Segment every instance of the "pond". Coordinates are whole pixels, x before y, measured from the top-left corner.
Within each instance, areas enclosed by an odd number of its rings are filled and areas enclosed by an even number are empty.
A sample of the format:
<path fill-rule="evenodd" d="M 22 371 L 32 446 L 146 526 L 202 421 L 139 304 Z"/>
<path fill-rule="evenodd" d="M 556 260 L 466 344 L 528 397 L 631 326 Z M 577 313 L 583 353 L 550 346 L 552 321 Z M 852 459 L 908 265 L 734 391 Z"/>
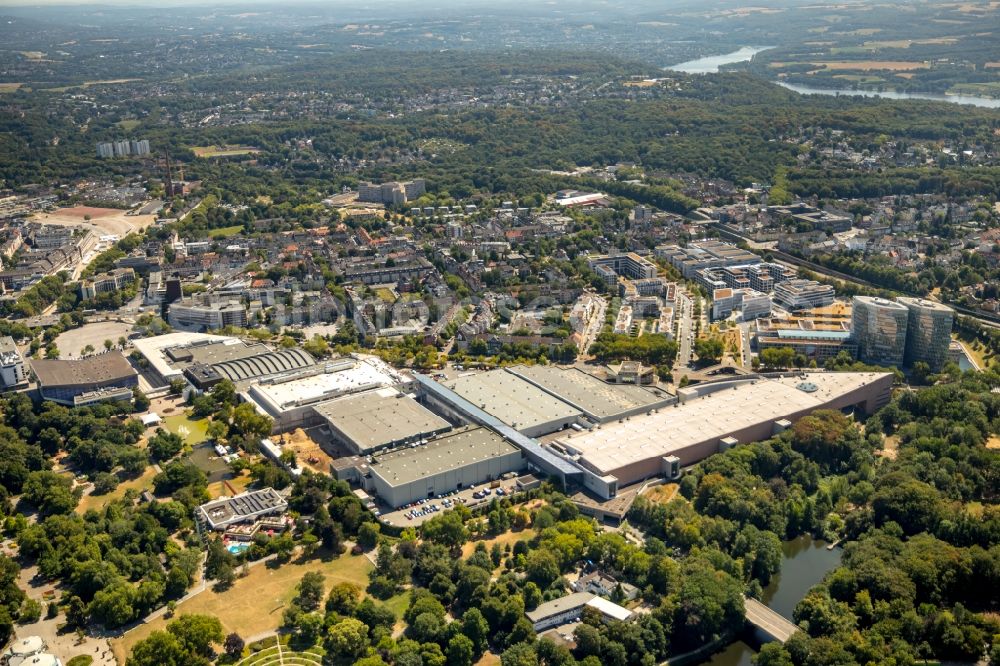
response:
<path fill-rule="evenodd" d="M 762 601 L 776 612 L 791 620 L 796 605 L 812 586 L 822 581 L 824 576 L 839 565 L 842 554 L 841 549 L 828 550 L 826 542 L 805 535 L 782 543 L 783 557 L 780 573 L 775 576 L 764 590 Z M 745 642 L 740 639 L 701 663 L 705 666 L 751 666 L 755 650 Z"/>

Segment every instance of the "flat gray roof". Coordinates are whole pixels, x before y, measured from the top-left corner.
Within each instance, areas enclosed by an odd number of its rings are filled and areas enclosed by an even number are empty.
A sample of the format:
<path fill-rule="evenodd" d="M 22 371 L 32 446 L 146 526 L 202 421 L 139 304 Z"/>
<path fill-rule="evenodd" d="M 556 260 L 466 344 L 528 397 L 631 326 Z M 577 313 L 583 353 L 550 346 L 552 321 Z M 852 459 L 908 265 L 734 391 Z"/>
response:
<path fill-rule="evenodd" d="M 479 462 L 519 452 L 519 449 L 507 442 L 503 437 L 484 427 L 469 427 L 456 430 L 436 438 L 421 446 L 404 448 L 374 456 L 369 468 L 391 486 L 404 485 L 419 479 Z"/>
<path fill-rule="evenodd" d="M 546 423 L 580 416 L 581 412 L 570 405 L 552 396 L 524 379 L 504 370 L 493 370 L 487 372 L 461 377 L 445 382 L 445 386 L 470 402 L 491 414 L 501 421 L 519 430 L 529 429 Z"/>
<path fill-rule="evenodd" d="M 610 384 L 577 368 L 561 368 L 553 366 L 521 366 L 508 367 L 507 371 L 521 377 L 575 407 L 590 417 L 602 421 L 614 418 L 619 415 L 646 407 L 652 408 L 673 402 L 673 397 L 664 391 L 626 384 Z"/>
<path fill-rule="evenodd" d="M 426 409 L 412 398 L 392 388 L 382 388 L 368 391 L 321 403 L 315 406 L 316 412 L 325 419 L 335 431 L 364 452 L 392 444 L 418 438 L 425 435 L 445 431 L 451 427 L 447 421 Z"/>

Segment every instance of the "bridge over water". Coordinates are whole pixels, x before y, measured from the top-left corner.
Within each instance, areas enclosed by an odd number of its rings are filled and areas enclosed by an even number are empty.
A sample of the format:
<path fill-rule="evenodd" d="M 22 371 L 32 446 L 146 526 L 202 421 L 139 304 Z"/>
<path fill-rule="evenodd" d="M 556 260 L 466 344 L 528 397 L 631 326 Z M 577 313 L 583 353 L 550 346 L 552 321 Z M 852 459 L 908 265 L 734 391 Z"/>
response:
<path fill-rule="evenodd" d="M 745 598 L 745 614 L 747 623 L 753 627 L 762 641 L 769 641 L 773 640 L 785 643 L 799 628 L 789 620 L 756 599 Z"/>

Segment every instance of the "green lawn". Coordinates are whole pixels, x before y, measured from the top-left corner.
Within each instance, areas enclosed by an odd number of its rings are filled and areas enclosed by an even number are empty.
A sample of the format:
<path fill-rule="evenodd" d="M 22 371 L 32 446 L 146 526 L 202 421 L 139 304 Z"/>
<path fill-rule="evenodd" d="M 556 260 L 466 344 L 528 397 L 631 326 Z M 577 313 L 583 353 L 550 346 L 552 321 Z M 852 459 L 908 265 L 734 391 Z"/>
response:
<path fill-rule="evenodd" d="M 226 238 L 238 235 L 243 231 L 244 227 L 241 225 L 237 225 L 233 226 L 214 229 L 209 232 L 210 238 L 215 239 Z"/>
<path fill-rule="evenodd" d="M 133 130 L 142 123 L 141 121 L 134 119 L 129 119 L 120 121 L 115 124 L 125 131 L 129 132 Z"/>

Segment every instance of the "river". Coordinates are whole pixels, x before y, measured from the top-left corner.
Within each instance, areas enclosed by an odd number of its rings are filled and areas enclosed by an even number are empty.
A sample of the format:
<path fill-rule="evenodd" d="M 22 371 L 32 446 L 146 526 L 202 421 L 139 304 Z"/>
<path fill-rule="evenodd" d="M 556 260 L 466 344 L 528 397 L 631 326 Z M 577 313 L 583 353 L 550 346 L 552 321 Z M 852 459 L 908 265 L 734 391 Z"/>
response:
<path fill-rule="evenodd" d="M 839 96 L 876 97 L 884 99 L 899 100 L 925 100 L 975 106 L 994 109 L 1000 108 L 1000 99 L 989 98 L 976 96 L 927 93 L 914 93 L 891 91 L 880 92 L 863 90 L 835 89 L 819 88 L 779 82 L 774 82 L 785 88 L 801 94 L 816 94 L 832 96 Z"/>
<path fill-rule="evenodd" d="M 774 47 L 744 47 L 736 51 L 726 54 L 704 57 L 670 66 L 665 69 L 690 74 L 697 74 L 718 73 L 721 66 L 731 64 L 750 61 L 755 54 Z"/>
<path fill-rule="evenodd" d="M 782 543 L 783 558 L 780 572 L 774 576 L 764 591 L 762 601 L 771 608 L 791 620 L 796 605 L 811 587 L 820 582 L 827 573 L 839 565 L 842 553 L 841 549 L 828 550 L 826 543 L 807 535 Z M 705 661 L 701 662 L 702 666 L 751 666 L 754 649 L 741 639 L 731 644 Z"/>
<path fill-rule="evenodd" d="M 880 92 L 865 90 L 822 88 L 772 81 L 778 85 L 801 94 L 815 94 L 833 96 L 875 97 L 894 100 L 927 100 L 996 109 L 1000 108 L 1000 99 L 969 95 L 887 91 Z M 774 47 L 744 47 L 730 53 L 700 58 L 670 66 L 665 69 L 690 74 L 701 74 L 718 73 L 721 66 L 750 61 L 754 55 Z"/>

